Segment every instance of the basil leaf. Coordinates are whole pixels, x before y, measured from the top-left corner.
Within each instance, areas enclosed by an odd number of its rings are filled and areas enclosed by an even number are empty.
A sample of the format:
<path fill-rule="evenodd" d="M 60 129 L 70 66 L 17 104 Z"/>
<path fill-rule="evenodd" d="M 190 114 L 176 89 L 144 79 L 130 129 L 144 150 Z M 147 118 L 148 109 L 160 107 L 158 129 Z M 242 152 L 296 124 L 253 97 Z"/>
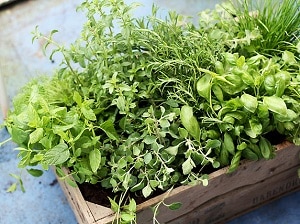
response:
<path fill-rule="evenodd" d="M 265 96 L 263 99 L 263 104 L 266 105 L 269 110 L 280 115 L 285 116 L 287 115 L 287 107 L 283 99 L 276 96 Z"/>

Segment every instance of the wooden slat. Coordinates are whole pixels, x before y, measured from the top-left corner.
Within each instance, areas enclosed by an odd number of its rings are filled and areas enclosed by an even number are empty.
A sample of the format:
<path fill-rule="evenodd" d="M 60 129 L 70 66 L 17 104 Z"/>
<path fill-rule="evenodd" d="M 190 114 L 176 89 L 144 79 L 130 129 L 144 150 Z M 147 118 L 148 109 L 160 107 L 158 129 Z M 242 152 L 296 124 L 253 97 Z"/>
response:
<path fill-rule="evenodd" d="M 78 187 L 73 187 L 69 185 L 69 184 L 62 180 L 57 176 L 58 181 L 75 215 L 77 220 L 80 224 L 89 224 L 94 223 L 95 219 L 93 216 L 93 213 L 85 200 L 84 199 Z M 66 168 L 63 172 L 68 173 L 67 169 Z"/>

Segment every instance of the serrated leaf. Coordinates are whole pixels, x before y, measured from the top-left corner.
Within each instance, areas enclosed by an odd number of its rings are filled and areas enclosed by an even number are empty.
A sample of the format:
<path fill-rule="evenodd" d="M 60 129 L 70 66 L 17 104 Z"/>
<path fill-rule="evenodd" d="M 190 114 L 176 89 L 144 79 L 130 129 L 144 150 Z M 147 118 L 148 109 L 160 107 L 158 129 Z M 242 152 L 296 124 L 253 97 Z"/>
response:
<path fill-rule="evenodd" d="M 82 98 L 80 94 L 76 91 L 75 91 L 73 95 L 73 99 L 80 107 L 82 104 Z"/>
<path fill-rule="evenodd" d="M 99 149 L 95 148 L 94 150 L 90 151 L 89 155 L 89 159 L 90 165 L 91 168 L 94 173 L 99 169 L 101 161 L 101 154 Z"/>
<path fill-rule="evenodd" d="M 43 162 L 48 165 L 58 165 L 63 163 L 69 159 L 70 153 L 68 149 L 68 145 L 67 145 L 64 143 L 60 143 L 51 149 L 46 152 L 43 159 Z"/>
<path fill-rule="evenodd" d="M 43 138 L 44 132 L 43 128 L 38 128 L 32 132 L 29 136 L 29 141 L 32 145 L 33 144 L 37 142 Z"/>
<path fill-rule="evenodd" d="M 27 140 L 28 136 L 28 133 L 27 133 L 23 130 L 19 128 L 13 126 L 11 130 L 12 141 L 20 145 Z"/>

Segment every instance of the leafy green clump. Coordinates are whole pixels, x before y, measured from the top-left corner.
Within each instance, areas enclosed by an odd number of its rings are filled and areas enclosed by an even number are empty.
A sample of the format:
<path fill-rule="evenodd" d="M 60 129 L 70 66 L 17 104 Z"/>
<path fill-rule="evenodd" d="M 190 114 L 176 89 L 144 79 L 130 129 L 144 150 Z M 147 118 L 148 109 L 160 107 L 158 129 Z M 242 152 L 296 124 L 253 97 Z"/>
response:
<path fill-rule="evenodd" d="M 206 166 L 212 169 L 229 165 L 229 172 L 235 171 L 241 159 L 245 158 L 255 160 L 262 158 L 269 159 L 275 157 L 274 148 L 265 135 L 276 130 L 294 143 L 300 144 L 299 116 L 300 112 L 300 94 L 299 33 L 293 31 L 293 41 L 286 45 L 267 54 L 263 45 L 253 51 L 251 46 L 256 46 L 258 39 L 267 41 L 268 35 L 254 27 L 242 27 L 247 20 L 260 17 L 233 16 L 226 7 L 204 12 L 199 16 L 199 25 L 192 24 L 185 18 L 173 12 L 164 20 L 157 17 L 157 9 L 154 5 L 151 16 L 140 18 L 133 18 L 130 13 L 137 5 L 126 5 L 120 0 L 99 0 L 97 1 L 84 1 L 81 8 L 86 11 L 87 20 L 80 38 L 67 49 L 54 43 L 51 37 L 42 36 L 36 29 L 35 38 L 44 38 L 57 47 L 53 53 L 61 52 L 64 58 L 59 69 L 52 78 L 36 80 L 28 84 L 14 100 L 14 111 L 10 112 L 6 124 L 13 140 L 19 145 L 20 167 L 33 166 L 39 164 L 46 170 L 50 165 L 55 165 L 58 173 L 64 178 L 68 178 L 62 171 L 62 167 L 69 167 L 76 182 L 100 183 L 105 188 L 111 188 L 113 192 L 140 192 L 144 197 L 148 197 L 157 189 L 166 190 L 173 186 L 191 183 L 207 183 Z M 288 33 L 284 33 L 281 40 L 286 42 Z M 242 8 L 247 11 L 253 8 Z"/>

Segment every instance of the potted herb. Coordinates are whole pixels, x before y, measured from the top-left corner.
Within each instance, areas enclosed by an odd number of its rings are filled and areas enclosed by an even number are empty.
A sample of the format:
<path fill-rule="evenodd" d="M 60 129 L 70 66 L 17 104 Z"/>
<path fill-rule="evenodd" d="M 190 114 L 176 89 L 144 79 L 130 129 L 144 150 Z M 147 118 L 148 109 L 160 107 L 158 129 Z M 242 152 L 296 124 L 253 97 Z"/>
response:
<path fill-rule="evenodd" d="M 219 6 L 214 10 L 200 13 L 198 25 L 191 24 L 188 19 L 171 11 L 165 20 L 157 17 L 158 8 L 153 5 L 151 17 L 133 18 L 131 12 L 138 4 L 127 5 L 122 1 L 109 0 L 83 1 L 80 8 L 86 11 L 87 20 L 79 39 L 68 48 L 58 45 L 52 38 L 54 31 L 48 36 L 44 36 L 36 29 L 33 39 L 44 38 L 47 42 L 45 48 L 50 44 L 56 47 L 49 59 L 56 53 L 63 54 L 63 61 L 51 78 L 41 78 L 26 85 L 14 100 L 14 110 L 9 113 L 5 123 L 13 141 L 19 145 L 20 169 L 37 165 L 46 170 L 53 165 L 59 177 L 72 185 L 88 183 L 99 185 L 116 195 L 108 198 L 112 209 L 116 214 L 116 222 L 133 223 L 136 217 L 136 199 L 147 197 L 184 185 L 208 184 L 210 172 L 228 166 L 228 174 L 236 171 L 242 159 L 258 160 L 276 158 L 275 148 L 269 133 L 279 133 L 283 138 L 299 145 L 300 66 L 299 61 L 300 44 L 299 39 L 299 1 L 287 0 L 276 2 L 269 0 L 263 2 L 235 1 Z M 42 169 L 29 168 L 29 172 L 36 176 L 42 175 Z M 174 209 L 180 207 L 180 203 L 172 203 L 167 206 Z M 66 174 L 63 168 L 68 168 L 70 173 Z"/>

